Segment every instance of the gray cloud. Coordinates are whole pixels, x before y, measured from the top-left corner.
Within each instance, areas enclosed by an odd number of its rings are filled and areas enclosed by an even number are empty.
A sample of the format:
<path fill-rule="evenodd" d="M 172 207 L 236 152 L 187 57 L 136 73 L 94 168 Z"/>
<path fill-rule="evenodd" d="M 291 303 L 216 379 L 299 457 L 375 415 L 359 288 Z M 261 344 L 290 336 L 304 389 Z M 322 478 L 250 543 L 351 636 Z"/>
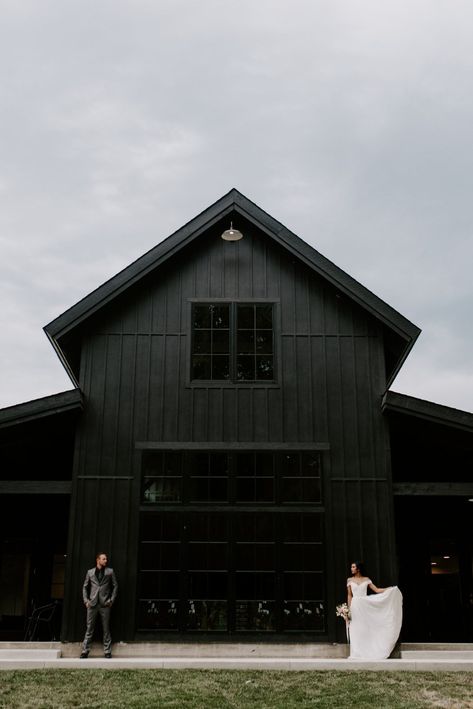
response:
<path fill-rule="evenodd" d="M 473 343 L 470 311 L 473 300 L 471 265 L 473 257 L 471 184 L 473 104 L 472 6 L 470 1 L 378 0 L 258 0 L 200 0 L 136 0 L 68 2 L 50 0 L 1 1 L 0 50 L 1 131 L 0 136 L 0 263 L 1 331 L 0 406 L 66 389 L 70 385 L 41 329 L 43 325 L 235 186 L 424 330 L 393 388 L 460 408 L 473 410 L 473 370 L 469 361 Z"/>

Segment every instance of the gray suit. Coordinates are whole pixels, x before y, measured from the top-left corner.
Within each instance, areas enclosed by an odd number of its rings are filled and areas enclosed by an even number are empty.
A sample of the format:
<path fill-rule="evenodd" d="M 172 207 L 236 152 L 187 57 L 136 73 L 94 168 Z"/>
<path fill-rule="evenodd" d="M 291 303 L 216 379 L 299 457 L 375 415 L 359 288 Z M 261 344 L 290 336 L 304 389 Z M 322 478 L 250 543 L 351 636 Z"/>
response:
<path fill-rule="evenodd" d="M 111 608 L 116 598 L 118 591 L 118 584 L 113 569 L 105 567 L 102 580 L 99 582 L 96 573 L 96 567 L 88 570 L 86 574 L 83 586 L 83 599 L 84 603 L 87 607 L 87 626 L 82 648 L 82 653 L 88 653 L 94 632 L 97 614 L 100 614 L 103 631 L 103 645 L 105 654 L 111 653 L 110 616 Z"/>

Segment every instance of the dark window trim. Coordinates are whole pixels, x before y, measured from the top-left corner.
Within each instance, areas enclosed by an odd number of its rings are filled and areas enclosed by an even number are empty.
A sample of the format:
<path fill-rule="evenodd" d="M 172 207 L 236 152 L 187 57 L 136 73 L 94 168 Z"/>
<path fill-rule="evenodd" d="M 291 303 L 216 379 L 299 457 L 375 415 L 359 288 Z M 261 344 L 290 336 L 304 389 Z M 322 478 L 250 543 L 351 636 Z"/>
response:
<path fill-rule="evenodd" d="M 240 448 L 215 450 L 198 448 L 181 448 L 179 463 L 180 475 L 145 475 L 143 463 L 151 453 L 161 451 L 160 460 L 167 451 L 173 453 L 177 452 L 169 448 L 141 449 L 141 484 L 140 507 L 160 506 L 164 509 L 171 506 L 184 507 L 190 506 L 200 508 L 207 506 L 227 508 L 261 507 L 265 509 L 280 507 L 284 509 L 300 507 L 304 509 L 324 506 L 323 451 L 311 449 L 290 451 L 286 448 L 274 450 L 249 448 L 244 451 Z M 252 453 L 256 454 L 266 452 L 272 456 L 273 474 L 269 476 L 256 474 L 242 475 L 237 472 L 238 453 Z M 194 452 L 211 456 L 216 454 L 220 457 L 226 453 L 226 475 L 202 475 L 192 474 L 193 468 L 189 464 L 189 456 Z M 293 453 L 299 456 L 299 464 L 303 459 L 305 453 L 315 453 L 319 462 L 318 475 L 294 475 L 284 471 L 283 461 L 284 453 Z M 171 479 L 178 481 L 178 497 L 174 499 L 145 500 L 145 481 L 155 481 L 160 482 Z M 249 499 L 238 493 L 238 482 L 244 481 L 272 480 L 273 490 L 273 498 Z M 201 499 L 192 497 L 193 493 L 192 480 L 205 480 L 209 482 L 221 479 L 225 484 L 225 495 L 221 498 L 205 497 Z M 305 483 L 309 484 L 309 480 L 318 480 L 318 499 L 290 498 L 291 487 L 286 491 L 285 485 L 291 481 L 298 481 L 303 488 Z"/>
<path fill-rule="evenodd" d="M 180 545 L 180 572 L 164 570 L 164 573 L 179 573 L 179 590 L 174 596 L 158 596 L 140 595 L 140 582 L 143 569 L 141 565 L 143 546 L 150 542 L 140 531 L 138 556 L 137 599 L 138 608 L 142 602 L 162 602 L 165 606 L 177 602 L 177 617 L 174 627 L 142 627 L 138 624 L 136 632 L 141 637 L 155 638 L 175 633 L 188 637 L 205 634 L 214 636 L 220 634 L 259 637 L 266 635 L 283 638 L 289 636 L 326 637 L 329 631 L 329 617 L 327 600 L 326 534 L 324 508 L 262 508 L 263 513 L 275 514 L 274 523 L 285 518 L 288 512 L 291 516 L 298 513 L 320 519 L 320 535 L 316 541 L 299 541 L 294 544 L 315 546 L 321 550 L 320 566 L 308 569 L 302 567 L 289 570 L 281 567 L 282 552 L 285 546 L 292 543 L 284 539 L 284 535 L 273 528 L 266 540 L 260 543 L 271 545 L 275 552 L 276 563 L 272 569 L 238 568 L 236 554 L 239 543 L 251 545 L 259 543 L 239 540 L 236 524 L 242 510 L 217 509 L 213 506 L 194 508 L 190 506 L 163 509 L 146 506 L 140 510 L 140 528 L 148 515 L 176 513 L 177 535 L 172 542 Z M 190 627 L 187 623 L 186 611 L 190 602 L 195 599 L 188 586 L 190 574 L 208 574 L 215 579 L 217 575 L 228 576 L 227 594 L 219 599 L 214 595 L 209 599 L 198 597 L 199 601 L 222 602 L 226 604 L 226 627 L 210 628 Z M 228 569 L 213 568 L 189 569 L 188 547 L 194 543 L 205 544 L 204 538 L 188 537 L 189 522 L 196 514 L 200 516 L 206 513 L 227 520 L 226 538 L 218 543 L 227 550 Z M 237 596 L 236 580 L 238 574 L 256 577 L 261 574 L 272 575 L 276 581 L 275 596 L 271 600 L 276 614 L 273 628 L 249 627 L 238 627 L 237 604 L 245 602 L 259 603 L 262 599 L 253 597 L 241 598 Z M 319 627 L 287 627 L 282 614 L 287 604 L 317 604 L 321 610 L 323 624 Z M 291 598 L 284 590 L 285 583 L 291 576 L 320 578 L 322 592 L 315 597 Z M 163 573 L 163 569 L 157 566 L 147 571 L 158 576 Z M 258 512 L 256 507 L 245 509 L 254 519 Z M 156 538 L 156 544 L 166 543 L 160 538 Z"/>
<path fill-rule="evenodd" d="M 330 450 L 330 444 L 327 442 L 255 442 L 224 442 L 206 441 L 198 442 L 166 441 L 137 441 L 135 444 L 135 450 L 198 450 L 213 452 L 214 451 L 253 451 L 297 451 L 323 451 Z"/>
<path fill-rule="evenodd" d="M 187 298 L 188 308 L 188 326 L 186 334 L 188 345 L 186 356 L 186 388 L 252 388 L 276 388 L 280 388 L 281 375 L 278 356 L 279 348 L 277 344 L 281 330 L 280 319 L 280 298 L 204 298 L 193 297 Z M 273 335 L 273 379 L 268 381 L 260 380 L 237 380 L 236 378 L 207 380 L 201 379 L 192 379 L 191 374 L 192 369 L 193 329 L 192 307 L 197 304 L 211 304 L 222 305 L 226 304 L 233 306 L 245 304 L 252 305 L 273 305 L 273 325 L 272 329 Z M 230 370 L 236 366 L 235 339 L 236 335 L 235 316 L 235 307 L 230 307 Z"/>

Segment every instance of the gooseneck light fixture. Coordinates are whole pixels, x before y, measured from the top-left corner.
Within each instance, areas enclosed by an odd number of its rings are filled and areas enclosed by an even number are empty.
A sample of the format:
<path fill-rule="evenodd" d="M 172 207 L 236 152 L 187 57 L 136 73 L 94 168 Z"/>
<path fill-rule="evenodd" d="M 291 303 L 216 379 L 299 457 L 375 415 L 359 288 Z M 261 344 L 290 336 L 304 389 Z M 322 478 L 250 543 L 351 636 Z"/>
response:
<path fill-rule="evenodd" d="M 243 234 L 238 230 L 233 228 L 232 222 L 231 221 L 230 227 L 231 228 L 226 230 L 221 234 L 221 238 L 226 241 L 237 241 L 243 238 Z"/>

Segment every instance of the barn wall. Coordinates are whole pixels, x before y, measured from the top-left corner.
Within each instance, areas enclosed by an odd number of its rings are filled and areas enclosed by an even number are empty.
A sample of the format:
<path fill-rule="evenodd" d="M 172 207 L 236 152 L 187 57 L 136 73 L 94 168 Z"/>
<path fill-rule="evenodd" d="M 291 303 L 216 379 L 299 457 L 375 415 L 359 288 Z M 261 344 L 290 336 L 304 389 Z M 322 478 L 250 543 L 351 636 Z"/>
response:
<path fill-rule="evenodd" d="M 392 583 L 395 570 L 387 433 L 379 405 L 385 386 L 382 327 L 369 315 L 254 228 L 246 224 L 242 241 L 228 244 L 220 239 L 215 228 L 161 269 L 147 277 L 89 323 L 83 337 L 80 384 L 86 402 L 76 446 L 68 579 L 69 589 L 65 638 L 78 638 L 84 630 L 79 591 L 85 569 L 93 565 L 94 550 L 107 549 L 120 578 L 120 600 L 115 613 L 114 638 L 127 639 L 133 637 L 136 572 L 136 557 L 140 480 L 136 442 L 256 442 L 271 445 L 286 443 L 319 443 L 328 448 L 323 454 L 326 525 L 326 558 L 329 607 L 344 598 L 347 563 L 354 557 L 364 557 L 372 576 L 381 583 Z M 276 384 L 214 383 L 207 385 L 189 382 L 191 299 L 217 299 L 268 300 L 275 303 Z M 334 637 L 336 620 L 329 618 L 330 636 Z"/>

